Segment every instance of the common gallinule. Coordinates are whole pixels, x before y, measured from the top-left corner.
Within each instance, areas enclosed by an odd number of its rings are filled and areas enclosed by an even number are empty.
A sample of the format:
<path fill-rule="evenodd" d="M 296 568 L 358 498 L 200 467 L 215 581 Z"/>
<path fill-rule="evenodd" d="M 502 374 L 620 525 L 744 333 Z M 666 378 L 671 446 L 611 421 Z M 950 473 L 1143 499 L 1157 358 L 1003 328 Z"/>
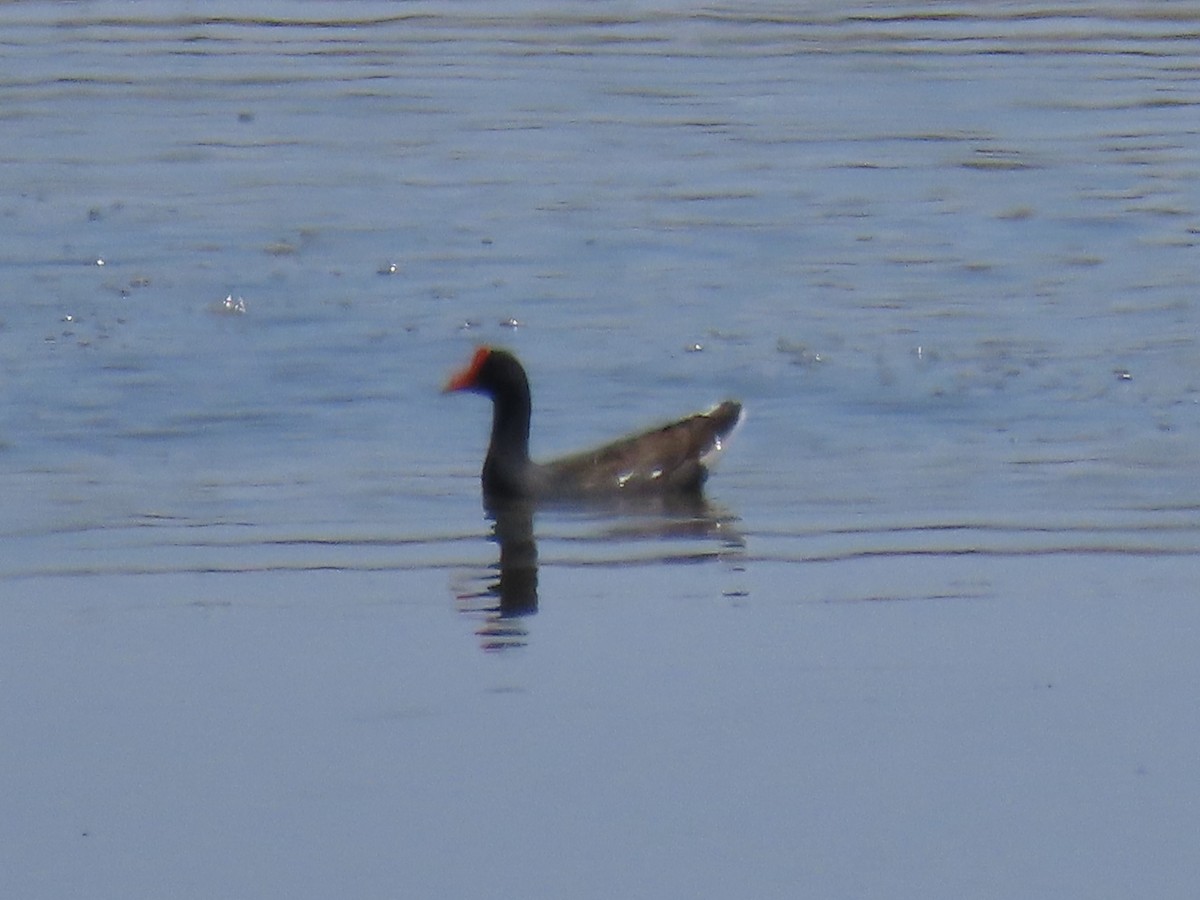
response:
<path fill-rule="evenodd" d="M 633 495 L 698 494 L 707 478 L 709 464 L 742 417 L 742 405 L 733 401 L 724 401 L 712 409 L 606 445 L 540 465 L 529 458 L 531 403 L 528 379 L 520 362 L 507 350 L 485 346 L 477 349 L 468 365 L 449 379 L 444 391 L 476 391 L 492 398 L 493 420 L 490 442 L 481 477 L 484 495 L 494 499 L 526 498 L 539 499 Z"/>

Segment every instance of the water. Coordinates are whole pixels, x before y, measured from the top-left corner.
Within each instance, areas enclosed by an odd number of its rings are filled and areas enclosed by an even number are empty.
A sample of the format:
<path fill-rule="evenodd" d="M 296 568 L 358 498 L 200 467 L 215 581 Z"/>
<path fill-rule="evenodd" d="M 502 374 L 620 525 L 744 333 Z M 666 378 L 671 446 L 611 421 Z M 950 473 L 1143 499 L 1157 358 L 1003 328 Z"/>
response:
<path fill-rule="evenodd" d="M 1178 836 L 1196 833 L 1194 602 L 1200 534 L 1200 356 L 1196 340 L 1200 222 L 1200 15 L 1178 3 L 1050 9 L 1036 4 L 567 5 L 316 2 L 290 5 L 10 4 L 0 7 L 0 273 L 0 510 L 4 712 L 5 867 L 24 896 L 137 895 L 169 882 L 179 895 L 464 895 L 795 896 L 1070 894 L 1184 896 L 1198 873 Z M 534 454 L 548 457 L 736 395 L 750 415 L 712 480 L 704 512 L 544 510 L 531 522 L 538 563 L 517 617 L 497 593 L 497 548 L 477 494 L 489 412 L 481 400 L 438 393 L 477 341 L 512 346 L 534 380 Z"/>

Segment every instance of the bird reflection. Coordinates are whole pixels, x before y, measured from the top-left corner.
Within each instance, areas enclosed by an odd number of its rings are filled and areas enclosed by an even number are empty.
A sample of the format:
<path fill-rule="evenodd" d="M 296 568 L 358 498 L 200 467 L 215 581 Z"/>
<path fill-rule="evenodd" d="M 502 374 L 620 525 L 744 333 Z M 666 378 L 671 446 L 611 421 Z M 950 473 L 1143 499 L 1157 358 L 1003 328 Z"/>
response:
<path fill-rule="evenodd" d="M 499 615 L 504 618 L 513 618 L 531 615 L 537 611 L 538 599 L 538 553 L 533 531 L 533 505 L 523 500 L 490 505 L 488 513 L 493 522 L 493 538 L 499 545 L 499 576 L 495 584 Z"/>
<path fill-rule="evenodd" d="M 538 504 L 525 500 L 486 500 L 485 512 L 492 525 L 490 539 L 499 545 L 499 560 L 492 566 L 484 587 L 477 591 L 458 594 L 462 612 L 484 617 L 477 631 L 484 651 L 497 651 L 523 646 L 528 642 L 528 630 L 523 620 L 537 612 L 539 603 L 538 584 L 539 573 L 538 548 L 534 530 L 535 511 L 560 512 L 568 516 L 583 515 L 601 527 L 586 539 L 589 544 L 601 545 L 674 539 L 721 542 L 716 552 L 710 547 L 695 552 L 696 560 L 717 558 L 732 550 L 739 558 L 745 542 L 735 528 L 737 518 L 727 511 L 713 506 L 701 497 L 663 498 L 636 498 L 599 505 L 575 506 Z M 678 560 L 678 554 L 662 561 Z"/>
<path fill-rule="evenodd" d="M 538 553 L 533 531 L 534 505 L 527 500 L 486 503 L 485 510 L 492 523 L 491 539 L 499 545 L 499 562 L 491 567 L 492 574 L 481 591 L 458 595 L 463 611 L 484 616 L 484 621 L 478 630 L 484 650 L 501 650 L 526 644 L 527 632 L 520 619 L 536 613 L 538 605 Z"/>

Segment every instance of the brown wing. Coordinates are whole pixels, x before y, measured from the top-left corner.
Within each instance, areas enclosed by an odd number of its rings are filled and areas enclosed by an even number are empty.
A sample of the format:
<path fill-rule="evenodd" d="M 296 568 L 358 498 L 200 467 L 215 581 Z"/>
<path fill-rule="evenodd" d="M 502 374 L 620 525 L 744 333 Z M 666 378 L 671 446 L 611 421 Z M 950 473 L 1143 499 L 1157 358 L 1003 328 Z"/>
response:
<path fill-rule="evenodd" d="M 713 456 L 722 449 L 722 440 L 734 429 L 741 417 L 741 404 L 727 400 L 711 410 L 587 451 L 556 460 L 541 467 L 546 490 L 550 493 L 596 493 L 617 491 L 634 493 L 699 491 L 707 476 L 707 466 Z"/>

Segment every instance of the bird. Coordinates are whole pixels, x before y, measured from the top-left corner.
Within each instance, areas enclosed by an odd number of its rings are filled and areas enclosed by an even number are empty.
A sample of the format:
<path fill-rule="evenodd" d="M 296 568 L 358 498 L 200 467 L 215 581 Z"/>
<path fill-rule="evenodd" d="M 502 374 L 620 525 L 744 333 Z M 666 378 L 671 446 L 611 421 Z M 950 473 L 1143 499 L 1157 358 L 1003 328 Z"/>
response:
<path fill-rule="evenodd" d="M 449 377 L 442 393 L 469 391 L 489 396 L 494 407 L 490 440 L 481 475 L 483 495 L 490 500 L 550 500 L 622 497 L 675 497 L 700 496 L 710 467 L 744 416 L 741 403 L 729 399 L 706 411 L 584 451 L 543 463 L 532 462 L 529 455 L 531 396 L 527 373 L 515 355 L 504 348 L 479 346 L 466 366 Z"/>

